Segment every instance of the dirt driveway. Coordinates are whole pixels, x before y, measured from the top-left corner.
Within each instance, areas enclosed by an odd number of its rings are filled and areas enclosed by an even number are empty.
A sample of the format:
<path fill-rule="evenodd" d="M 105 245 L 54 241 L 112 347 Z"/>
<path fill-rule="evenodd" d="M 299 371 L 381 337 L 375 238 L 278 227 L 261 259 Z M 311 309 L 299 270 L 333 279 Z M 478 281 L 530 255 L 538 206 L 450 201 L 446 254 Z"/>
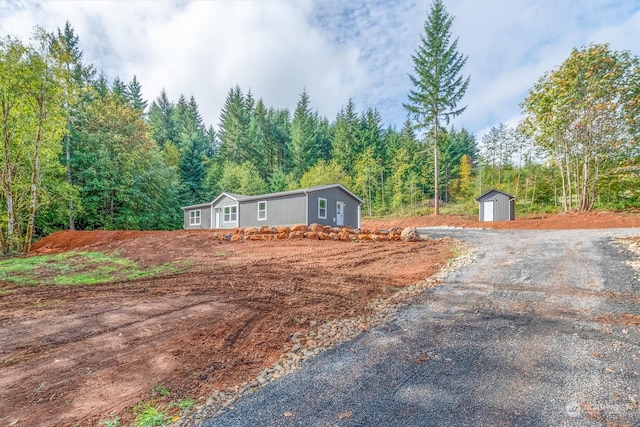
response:
<path fill-rule="evenodd" d="M 640 426 L 640 278 L 630 263 L 639 258 L 612 238 L 640 232 L 636 230 L 425 230 L 431 237 L 451 236 L 468 242 L 476 250 L 476 262 L 449 275 L 444 284 L 427 291 L 386 323 L 305 363 L 302 369 L 238 401 L 233 407 L 203 423 L 207 427 L 239 425 L 266 426 L 356 426 L 487 425 Z"/>
<path fill-rule="evenodd" d="M 290 338 L 296 332 L 312 330 L 335 319 L 354 318 L 372 312 L 371 303 L 435 273 L 451 256 L 451 241 L 360 243 L 310 240 L 230 243 L 217 240 L 212 232 L 204 231 L 162 232 L 62 232 L 48 237 L 34 246 L 35 252 L 48 253 L 72 249 L 115 252 L 144 266 L 154 266 L 169 262 L 187 262 L 187 271 L 148 279 L 86 286 L 18 285 L 0 281 L 0 426 L 94 426 L 118 416 L 123 425 L 132 425 L 134 404 L 152 399 L 159 408 L 181 399 L 207 397 L 215 390 L 229 390 L 250 380 L 294 346 Z"/>

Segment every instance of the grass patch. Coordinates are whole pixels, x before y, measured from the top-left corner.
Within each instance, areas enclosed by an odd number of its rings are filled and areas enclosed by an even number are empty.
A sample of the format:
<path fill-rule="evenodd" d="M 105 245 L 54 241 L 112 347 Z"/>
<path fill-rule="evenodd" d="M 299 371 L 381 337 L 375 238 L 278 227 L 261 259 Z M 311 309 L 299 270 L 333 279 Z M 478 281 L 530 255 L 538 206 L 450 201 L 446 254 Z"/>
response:
<path fill-rule="evenodd" d="M 156 408 L 152 403 L 148 402 L 137 406 L 135 411 L 136 417 L 133 426 L 136 427 L 143 427 L 162 426 L 167 424 L 171 421 L 171 417 L 161 410 Z"/>
<path fill-rule="evenodd" d="M 163 273 L 177 272 L 182 270 L 185 266 L 181 264 L 172 263 L 146 268 L 139 267 L 134 261 L 120 257 L 114 253 L 110 254 L 99 252 L 79 252 L 71 251 L 58 254 L 0 260 L 0 280 L 21 285 L 33 285 L 37 284 L 66 286 L 71 285 L 82 285 L 113 282 L 121 280 L 130 280 L 153 276 Z M 10 292 L 0 288 L 0 293 Z"/>
<path fill-rule="evenodd" d="M 184 398 L 177 400 L 171 398 L 172 393 L 167 387 L 158 384 L 151 387 L 151 399 L 148 401 L 143 401 L 136 404 L 133 408 L 133 412 L 135 416 L 134 427 L 141 427 L 164 426 L 177 421 L 190 409 L 196 404 L 196 400 L 189 398 Z"/>

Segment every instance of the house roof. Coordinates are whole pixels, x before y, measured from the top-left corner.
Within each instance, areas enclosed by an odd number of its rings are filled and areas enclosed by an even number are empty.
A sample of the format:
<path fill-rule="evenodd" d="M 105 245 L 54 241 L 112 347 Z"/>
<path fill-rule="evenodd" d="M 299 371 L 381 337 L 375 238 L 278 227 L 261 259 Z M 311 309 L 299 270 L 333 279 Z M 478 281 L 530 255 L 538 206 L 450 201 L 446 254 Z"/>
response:
<path fill-rule="evenodd" d="M 475 201 L 478 202 L 486 196 L 493 192 L 499 193 L 504 195 L 508 197 L 511 199 L 515 200 L 515 196 L 500 190 L 493 188 L 485 192 L 476 198 Z"/>
<path fill-rule="evenodd" d="M 239 202 L 262 199 L 266 199 L 285 196 L 315 192 L 333 188 L 340 188 L 350 195 L 360 203 L 364 201 L 340 184 L 333 184 L 322 186 L 305 188 L 299 189 L 266 194 L 251 196 L 244 195 L 226 192 L 222 193 L 211 202 L 207 203 L 182 207 L 183 210 L 206 207 L 212 206 L 220 199 L 225 196 L 230 198 Z"/>

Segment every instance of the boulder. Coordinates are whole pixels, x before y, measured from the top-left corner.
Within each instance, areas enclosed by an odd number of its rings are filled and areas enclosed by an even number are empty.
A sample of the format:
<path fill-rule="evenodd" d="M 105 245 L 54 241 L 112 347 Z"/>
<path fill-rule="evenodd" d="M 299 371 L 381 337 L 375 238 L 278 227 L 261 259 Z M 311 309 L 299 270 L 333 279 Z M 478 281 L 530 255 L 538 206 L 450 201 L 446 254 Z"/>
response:
<path fill-rule="evenodd" d="M 302 231 L 291 231 L 289 234 L 289 239 L 303 239 L 304 237 L 304 235 Z"/>
<path fill-rule="evenodd" d="M 302 224 L 295 224 L 297 225 L 293 225 L 290 229 L 291 232 L 300 232 L 304 233 L 304 232 L 308 231 L 308 227 L 306 225 Z"/>
<path fill-rule="evenodd" d="M 273 232 L 273 228 L 270 226 L 264 225 L 266 226 L 261 226 L 259 229 L 259 233 L 264 235 L 267 234 L 272 234 Z"/>
<path fill-rule="evenodd" d="M 414 242 L 419 241 L 422 239 L 421 238 L 416 228 L 417 227 L 407 227 L 402 230 L 402 231 L 400 236 L 403 241 L 408 242 Z"/>
<path fill-rule="evenodd" d="M 283 226 L 278 226 L 277 229 L 276 228 L 278 234 L 284 233 L 288 233 L 287 234 L 291 231 L 289 228 L 290 227 Z"/>
<path fill-rule="evenodd" d="M 309 231 L 304 233 L 304 237 L 308 239 L 317 240 L 318 240 L 318 233 L 314 231 Z"/>
<path fill-rule="evenodd" d="M 314 223 L 309 226 L 309 230 L 313 232 L 319 232 L 324 231 L 324 227 L 322 225 L 315 223 Z"/>

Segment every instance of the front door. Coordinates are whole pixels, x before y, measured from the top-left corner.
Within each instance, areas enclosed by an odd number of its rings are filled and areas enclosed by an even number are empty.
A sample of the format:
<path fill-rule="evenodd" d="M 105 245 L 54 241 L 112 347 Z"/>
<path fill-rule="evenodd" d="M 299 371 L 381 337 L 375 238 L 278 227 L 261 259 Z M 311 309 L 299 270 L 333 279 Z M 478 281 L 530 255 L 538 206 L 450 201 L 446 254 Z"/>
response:
<path fill-rule="evenodd" d="M 220 218 L 221 214 L 219 209 L 216 209 L 215 212 L 215 228 L 218 229 L 220 228 Z"/>
<path fill-rule="evenodd" d="M 344 212 L 344 203 L 339 201 L 338 201 L 336 205 L 336 225 L 339 226 L 343 226 L 344 224 L 344 216 L 343 218 Z"/>
<path fill-rule="evenodd" d="M 493 221 L 494 219 L 494 201 L 485 201 L 483 206 L 484 214 L 484 221 Z"/>

